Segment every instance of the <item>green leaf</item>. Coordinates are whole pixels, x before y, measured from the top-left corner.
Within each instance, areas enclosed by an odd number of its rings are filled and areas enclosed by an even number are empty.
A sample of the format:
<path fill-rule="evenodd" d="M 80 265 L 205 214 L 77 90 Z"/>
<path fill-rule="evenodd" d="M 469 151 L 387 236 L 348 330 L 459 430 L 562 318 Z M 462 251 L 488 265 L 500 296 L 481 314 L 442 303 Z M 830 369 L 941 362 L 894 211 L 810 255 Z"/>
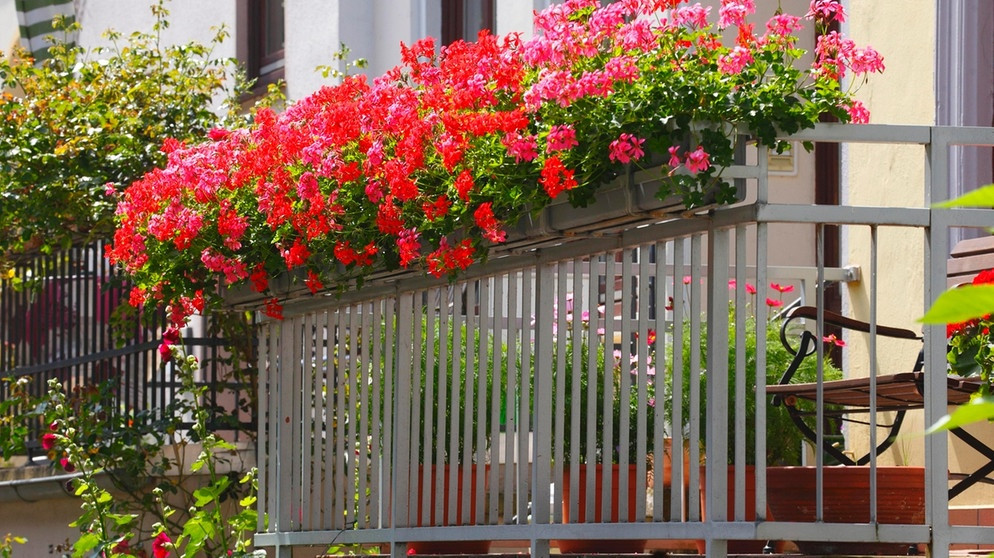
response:
<path fill-rule="evenodd" d="M 942 324 L 957 323 L 980 317 L 994 312 L 994 284 L 982 284 L 980 285 L 966 285 L 943 292 L 936 300 L 933 305 L 919 321 L 932 324 Z"/>
<path fill-rule="evenodd" d="M 934 424 L 926 430 L 927 434 L 958 428 L 974 423 L 988 421 L 994 419 L 994 396 L 985 396 L 973 399 L 969 402 L 959 406 L 954 412 L 941 418 Z"/>
<path fill-rule="evenodd" d="M 222 476 L 214 483 L 208 486 L 202 487 L 194 491 L 195 502 L 198 507 L 202 507 L 207 504 L 217 499 L 219 495 L 225 491 L 230 484 L 230 477 Z"/>
<path fill-rule="evenodd" d="M 99 491 L 96 502 L 101 504 L 109 502 L 113 500 L 113 498 L 109 492 L 102 490 Z"/>
<path fill-rule="evenodd" d="M 88 554 L 92 550 L 101 544 L 99 536 L 95 533 L 83 533 L 73 546 L 73 558 L 82 558 Z"/>
<path fill-rule="evenodd" d="M 138 517 L 137 514 L 117 514 L 109 513 L 105 516 L 112 521 L 114 521 L 117 526 L 121 527 L 126 526 L 130 524 Z"/>
<path fill-rule="evenodd" d="M 935 204 L 936 207 L 942 207 L 946 208 L 957 207 L 994 207 L 994 183 L 969 192 L 959 197 L 946 201 Z"/>

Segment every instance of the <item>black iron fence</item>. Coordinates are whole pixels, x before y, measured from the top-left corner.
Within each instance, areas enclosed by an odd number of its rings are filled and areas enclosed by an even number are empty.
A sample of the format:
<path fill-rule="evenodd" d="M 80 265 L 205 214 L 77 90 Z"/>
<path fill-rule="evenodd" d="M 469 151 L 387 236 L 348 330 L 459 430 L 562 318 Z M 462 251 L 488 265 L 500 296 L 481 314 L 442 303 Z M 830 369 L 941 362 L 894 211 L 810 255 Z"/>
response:
<path fill-rule="evenodd" d="M 96 243 L 55 253 L 23 259 L 4 272 L 0 285 L 0 378 L 29 378 L 26 388 L 32 397 L 44 395 L 49 380 L 56 377 L 68 390 L 110 381 L 115 400 L 111 408 L 131 412 L 162 412 L 175 397 L 181 385 L 172 367 L 165 364 L 158 350 L 164 321 L 160 312 L 143 312 L 128 304 L 129 285 L 121 273 L 104 258 L 104 243 Z M 234 328 L 243 338 L 230 339 L 232 316 L 211 315 L 194 319 L 183 335 L 188 352 L 197 356 L 202 364 L 196 381 L 206 387 L 206 403 L 214 412 L 217 429 L 233 431 L 235 436 L 251 434 L 254 423 L 255 405 L 251 323 Z M 0 402 L 11 395 L 9 382 L 0 383 Z"/>

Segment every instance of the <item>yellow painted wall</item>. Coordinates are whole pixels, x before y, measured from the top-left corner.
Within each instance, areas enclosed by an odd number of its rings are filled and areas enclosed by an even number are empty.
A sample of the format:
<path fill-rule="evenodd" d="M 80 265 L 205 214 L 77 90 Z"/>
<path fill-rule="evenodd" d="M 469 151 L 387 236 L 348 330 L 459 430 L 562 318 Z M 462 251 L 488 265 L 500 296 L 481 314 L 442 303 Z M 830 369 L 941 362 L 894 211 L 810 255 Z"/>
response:
<path fill-rule="evenodd" d="M 846 3 L 849 17 L 844 32 L 861 45 L 870 44 L 885 56 L 886 72 L 874 76 L 859 89 L 858 96 L 870 110 L 872 124 L 931 125 L 935 123 L 936 10 L 934 0 L 876 0 L 871 2 L 853 0 Z M 899 147 L 880 145 L 857 145 L 848 147 L 843 156 L 844 203 L 859 206 L 923 206 L 925 177 L 924 150 L 920 147 Z M 881 228 L 878 237 L 878 322 L 922 331 L 916 320 L 924 311 L 923 278 L 922 274 L 924 237 L 917 229 Z M 869 319 L 870 234 L 868 229 L 852 227 L 846 230 L 843 242 L 843 261 L 862 266 L 864 282 L 848 286 L 845 312 L 858 318 Z M 883 456 L 882 463 L 921 464 L 924 445 L 922 413 L 910 414 L 901 433 L 906 434 Z M 921 345 L 914 343 L 881 341 L 878 347 L 878 374 L 909 370 Z M 869 372 L 867 336 L 849 337 L 847 372 L 864 376 Z M 972 470 L 977 464 L 974 451 L 957 442 L 950 444 L 950 471 Z M 950 503 L 961 507 L 989 503 L 994 495 L 990 487 L 978 485 Z M 848 444 L 858 451 L 869 446 L 867 429 L 852 428 Z"/>

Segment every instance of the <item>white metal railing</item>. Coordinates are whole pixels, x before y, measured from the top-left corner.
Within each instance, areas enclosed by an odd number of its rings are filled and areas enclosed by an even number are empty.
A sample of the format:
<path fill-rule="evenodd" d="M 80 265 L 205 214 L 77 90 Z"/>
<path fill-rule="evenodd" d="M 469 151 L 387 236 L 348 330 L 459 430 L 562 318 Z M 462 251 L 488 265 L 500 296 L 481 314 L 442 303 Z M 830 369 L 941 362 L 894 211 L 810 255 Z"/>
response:
<path fill-rule="evenodd" d="M 725 169 L 730 175 L 749 177 L 755 200 L 690 218 L 651 220 L 607 235 L 543 243 L 541 248 L 494 259 L 452 284 L 396 276 L 343 296 L 287 301 L 285 322 L 266 322 L 260 328 L 260 508 L 270 523 L 258 527 L 257 544 L 278 548 L 336 543 L 382 543 L 400 557 L 409 541 L 525 541 L 533 555 L 543 556 L 557 539 L 705 539 L 709 555 L 723 556 L 729 540 L 835 540 L 928 543 L 942 556 L 950 543 L 991 540 L 990 529 L 949 528 L 945 487 L 947 440 L 936 435 L 920 441 L 926 458 L 929 505 L 925 525 L 801 523 L 766 518 L 766 343 L 769 310 L 762 294 L 750 295 L 742 285 L 788 284 L 803 292 L 809 303 L 822 303 L 826 281 L 864 281 L 866 300 L 852 296 L 847 305 L 877 318 L 880 265 L 894 255 L 880 252 L 880 234 L 892 232 L 921 248 L 922 307 L 936 296 L 944 281 L 949 227 L 991 225 L 993 212 L 982 210 L 932 210 L 924 203 L 941 197 L 949 144 L 994 144 L 992 129 L 825 125 L 794 137 L 798 140 L 909 143 L 924 148 L 923 206 L 909 208 L 785 205 L 768 202 L 764 155 L 757 166 Z M 581 464 L 634 465 L 634 477 L 618 476 L 621 511 L 634 499 L 634 517 L 599 515 L 593 499 L 576 498 L 581 489 L 593 494 L 597 486 L 593 474 L 580 481 Z M 849 243 L 867 235 L 872 249 L 868 263 L 836 270 L 823 265 L 825 226 L 838 225 Z M 813 231 L 813 266 L 778 262 L 775 250 L 787 230 Z M 929 378 L 926 423 L 946 413 L 944 374 Z M 746 331 L 755 340 L 755 413 L 747 409 L 746 359 L 727 356 L 746 353 Z M 926 364 L 944 370 L 944 340 L 940 332 L 926 329 Z M 747 520 L 746 477 L 754 475 L 756 520 Z M 705 462 L 707 520 L 702 520 L 698 483 Z M 664 459 L 668 442 L 670 455 L 706 455 L 706 460 Z M 608 494 L 614 479 L 604 467 L 602 492 Z M 875 342 L 869 342 L 869 362 L 880 360 Z M 726 510 L 728 495 L 735 494 L 735 509 Z M 736 464 L 728 476 L 724 463 Z"/>

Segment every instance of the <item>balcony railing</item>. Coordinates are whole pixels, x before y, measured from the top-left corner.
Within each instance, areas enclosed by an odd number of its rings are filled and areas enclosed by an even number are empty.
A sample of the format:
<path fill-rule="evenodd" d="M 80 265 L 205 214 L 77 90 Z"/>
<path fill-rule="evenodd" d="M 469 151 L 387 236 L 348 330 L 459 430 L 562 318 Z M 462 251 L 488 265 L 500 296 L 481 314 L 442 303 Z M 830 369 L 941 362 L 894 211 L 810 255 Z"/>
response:
<path fill-rule="evenodd" d="M 704 540 L 708 556 L 725 556 L 730 540 L 838 541 L 927 545 L 936 556 L 948 555 L 951 543 L 984 543 L 994 538 L 991 527 L 950 526 L 947 494 L 950 444 L 945 436 L 907 436 L 896 453 L 871 458 L 870 467 L 895 460 L 925 465 L 923 522 L 888 524 L 878 520 L 877 482 L 869 482 L 870 521 L 810 521 L 767 514 L 767 450 L 779 441 L 766 431 L 771 410 L 768 394 L 767 345 L 778 342 L 765 328 L 780 300 L 765 287 L 773 282 L 805 292 L 809 303 L 822 305 L 827 282 L 844 280 L 842 310 L 853 317 L 883 321 L 891 311 L 910 326 L 945 285 L 945 257 L 954 229 L 980 231 L 994 223 L 992 210 L 939 210 L 930 203 L 945 198 L 950 145 L 994 145 L 993 129 L 825 125 L 790 139 L 845 143 L 852 162 L 887 143 L 888 159 L 921 169 L 906 203 L 886 200 L 831 206 L 780 203 L 771 197 L 765 152 L 757 152 L 756 163 L 725 169 L 725 176 L 740 179 L 747 189 L 743 203 L 679 218 L 647 212 L 580 230 L 548 230 L 539 244 L 518 243 L 452 284 L 411 276 L 383 276 L 358 291 L 327 297 L 287 296 L 284 321 L 262 323 L 259 334 L 259 409 L 260 519 L 256 542 L 285 556 L 296 545 L 378 544 L 400 558 L 411 542 L 484 541 L 525 548 L 539 558 L 567 540 Z M 911 368 L 919 346 L 904 350 L 857 335 L 850 338 L 840 360 L 848 377 L 879 373 L 879 368 Z M 919 423 L 930 424 L 946 413 L 945 373 L 933 373 L 925 381 L 926 407 Z M 945 372 L 945 342 L 942 328 L 924 327 L 925 369 Z M 824 266 L 826 235 L 839 229 L 844 260 L 863 273 Z M 849 427 L 840 433 L 848 448 L 868 447 L 880 419 L 871 415 L 868 425 Z M 577 497 L 581 489 L 606 495 L 618 484 L 621 515 L 610 519 L 608 505 Z M 816 516 L 823 518 L 825 456 L 809 451 L 807 461 L 818 468 Z M 591 475 L 580 481 L 582 469 L 615 463 L 635 469 L 634 476 Z M 874 184 L 852 183 L 849 200 L 869 192 Z M 832 434 L 821 420 L 814 426 L 820 438 Z M 750 342 L 755 345 L 753 366 L 746 363 Z M 750 295 L 746 283 L 763 290 Z"/>
<path fill-rule="evenodd" d="M 105 260 L 103 244 L 96 243 L 50 254 L 22 258 L 0 281 L 0 379 L 28 378 L 27 389 L 31 396 L 40 397 L 46 392 L 49 379 L 56 378 L 68 389 L 112 381 L 115 401 L 106 408 L 131 412 L 164 410 L 181 386 L 171 366 L 165 366 L 158 352 L 163 322 L 160 315 L 140 316 L 126 304 L 129 287 L 118 271 Z M 202 364 L 197 382 L 207 387 L 208 405 L 216 411 L 218 429 L 244 434 L 254 425 L 254 372 L 249 373 L 250 382 L 246 384 L 241 374 L 233 375 L 227 341 L 217 334 L 213 315 L 195 321 L 184 337 L 188 352 L 198 356 Z M 37 449 L 37 429 L 42 426 L 35 424 L 28 451 Z M 0 384 L 0 400 L 9 397 L 9 383 Z"/>

